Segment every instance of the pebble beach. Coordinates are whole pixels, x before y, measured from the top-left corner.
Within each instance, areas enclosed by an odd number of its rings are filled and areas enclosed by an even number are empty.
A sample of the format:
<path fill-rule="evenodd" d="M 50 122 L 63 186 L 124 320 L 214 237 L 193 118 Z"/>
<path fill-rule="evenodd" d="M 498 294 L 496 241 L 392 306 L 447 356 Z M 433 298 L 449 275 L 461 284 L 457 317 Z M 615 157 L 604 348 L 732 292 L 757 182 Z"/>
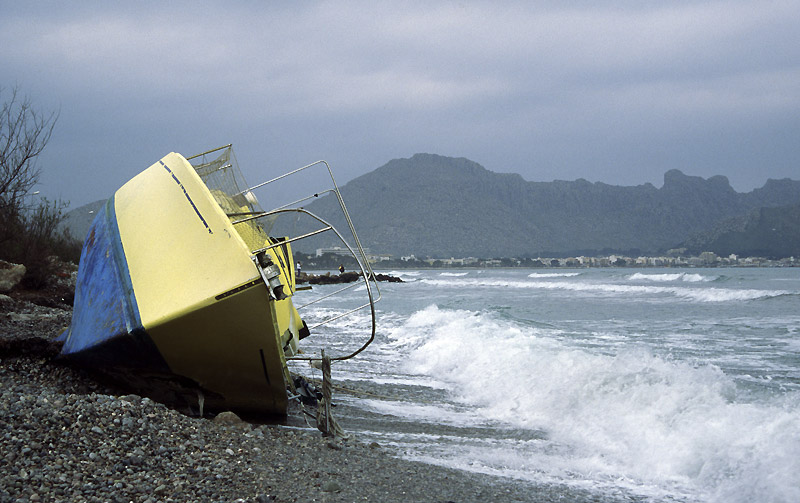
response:
<path fill-rule="evenodd" d="M 363 442 L 353 435 L 344 440 L 328 438 L 306 424 L 297 410 L 279 424 L 248 423 L 229 413 L 196 418 L 140 395 L 133 395 L 95 380 L 81 369 L 65 366 L 54 360 L 59 348 L 51 341 L 70 323 L 71 311 L 67 305 L 42 306 L 29 301 L 4 295 L 0 297 L 0 503 L 38 501 L 142 502 L 194 501 L 395 502 L 426 501 L 442 502 L 495 501 L 562 501 L 563 494 L 544 487 L 534 493 L 510 479 L 479 475 L 404 460 L 385 446 Z"/>

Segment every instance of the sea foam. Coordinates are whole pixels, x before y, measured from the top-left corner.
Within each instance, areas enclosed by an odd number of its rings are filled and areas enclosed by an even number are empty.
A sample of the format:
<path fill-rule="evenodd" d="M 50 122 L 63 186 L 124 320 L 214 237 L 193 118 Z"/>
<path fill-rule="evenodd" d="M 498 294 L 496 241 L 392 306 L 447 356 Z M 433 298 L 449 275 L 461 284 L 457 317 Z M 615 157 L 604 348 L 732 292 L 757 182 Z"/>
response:
<path fill-rule="evenodd" d="M 394 270 L 386 272 L 387 275 L 401 278 L 404 282 L 411 282 L 416 281 L 418 277 L 422 274 L 421 271 L 407 270 Z"/>
<path fill-rule="evenodd" d="M 578 276 L 582 273 L 576 272 L 571 272 L 567 273 L 532 273 L 527 276 L 530 278 L 552 278 L 569 277 L 573 277 Z"/>
<path fill-rule="evenodd" d="M 622 296 L 637 296 L 646 295 L 653 296 L 664 295 L 697 302 L 720 302 L 745 301 L 791 295 L 797 293 L 783 290 L 742 289 L 730 288 L 648 285 L 640 285 L 625 283 L 604 282 L 596 283 L 581 281 L 529 281 L 493 279 L 489 280 L 462 278 L 452 279 L 419 279 L 422 283 L 434 286 L 450 287 L 461 286 L 472 288 L 485 288 L 489 287 L 540 290 L 566 291 L 589 295 Z"/>
<path fill-rule="evenodd" d="M 739 396 L 734 381 L 714 365 L 696 365 L 653 355 L 642 348 L 618 350 L 616 354 L 597 354 L 568 344 L 545 329 L 522 326 L 478 312 L 440 309 L 434 305 L 415 313 L 388 333 L 394 349 L 407 354 L 407 371 L 453 386 L 454 397 L 484 418 L 514 427 L 545 431 L 547 440 L 529 444 L 525 457 L 512 454 L 516 449 L 493 449 L 491 456 L 481 460 L 478 450 L 470 454 L 481 471 L 499 471 L 511 476 L 568 483 L 574 480 L 593 481 L 597 488 L 623 486 L 646 496 L 682 495 L 681 499 L 709 501 L 800 501 L 800 394 L 789 393 L 755 402 Z M 459 454 L 454 454 L 445 462 L 458 465 Z M 455 414 L 449 421 L 469 418 Z"/>
<path fill-rule="evenodd" d="M 670 273 L 654 274 L 638 273 L 638 272 L 629 276 L 628 279 L 634 281 L 668 282 L 680 281 L 693 283 L 696 282 L 704 282 L 713 281 L 718 278 L 704 275 L 692 273 Z"/>

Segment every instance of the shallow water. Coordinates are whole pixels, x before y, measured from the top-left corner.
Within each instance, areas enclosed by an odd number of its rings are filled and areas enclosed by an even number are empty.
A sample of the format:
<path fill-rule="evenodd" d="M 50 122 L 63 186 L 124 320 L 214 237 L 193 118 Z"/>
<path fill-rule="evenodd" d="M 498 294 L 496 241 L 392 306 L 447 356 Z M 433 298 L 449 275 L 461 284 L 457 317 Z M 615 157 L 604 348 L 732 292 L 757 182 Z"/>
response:
<path fill-rule="evenodd" d="M 549 485 L 592 494 L 605 501 L 800 501 L 800 269 L 644 269 L 392 271 L 407 283 L 381 285 L 383 300 L 378 304 L 379 326 L 376 343 L 354 360 L 334 365 L 333 378 L 348 390 L 338 390 L 336 414 L 343 426 L 364 440 L 375 440 L 407 458 L 474 472 L 514 478 L 521 484 Z M 337 322 L 302 342 L 340 354 L 363 337 L 367 314 Z M 354 302 L 350 297 L 323 308 L 312 306 L 301 312 L 309 324 Z M 328 286 L 297 294 L 312 299 L 336 288 Z"/>

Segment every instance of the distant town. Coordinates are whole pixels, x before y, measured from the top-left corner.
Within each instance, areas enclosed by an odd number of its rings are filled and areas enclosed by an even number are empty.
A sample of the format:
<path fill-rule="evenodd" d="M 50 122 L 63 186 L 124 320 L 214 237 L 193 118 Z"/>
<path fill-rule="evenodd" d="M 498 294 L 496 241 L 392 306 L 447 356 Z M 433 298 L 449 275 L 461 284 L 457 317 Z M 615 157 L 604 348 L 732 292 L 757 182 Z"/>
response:
<path fill-rule="evenodd" d="M 687 256 L 683 254 L 684 250 L 671 250 L 662 256 L 628 256 L 620 254 L 613 254 L 602 256 L 499 258 L 456 257 L 445 258 L 417 257 L 413 255 L 395 257 L 385 254 L 372 254 L 369 249 L 364 249 L 365 253 L 372 266 L 377 269 L 406 268 L 480 268 L 507 267 L 540 268 L 637 267 L 641 268 L 654 267 L 681 267 L 685 268 L 706 267 L 800 267 L 800 257 L 790 257 L 779 259 L 771 259 L 763 257 L 740 257 L 734 254 L 720 256 L 712 252 L 704 252 L 697 256 Z M 338 247 L 317 249 L 314 255 L 295 252 L 295 261 L 302 263 L 303 267 L 314 269 L 334 269 L 341 265 L 346 267 L 354 265 L 347 249 Z"/>

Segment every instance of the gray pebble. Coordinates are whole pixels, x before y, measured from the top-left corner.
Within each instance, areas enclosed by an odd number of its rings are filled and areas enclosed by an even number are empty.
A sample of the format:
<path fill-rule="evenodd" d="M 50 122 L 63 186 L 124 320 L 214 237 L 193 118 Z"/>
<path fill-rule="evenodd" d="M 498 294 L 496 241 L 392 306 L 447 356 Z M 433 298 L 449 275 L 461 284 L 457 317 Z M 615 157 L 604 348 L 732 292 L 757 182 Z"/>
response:
<path fill-rule="evenodd" d="M 321 437 L 318 431 L 306 429 L 302 411 L 293 409 L 290 414 L 291 429 L 273 424 L 252 425 L 231 414 L 222 415 L 221 424 L 181 413 L 145 397 L 110 388 L 91 379 L 83 371 L 49 362 L 49 357 L 6 355 L 0 343 L 0 501 L 143 501 L 153 503 L 161 501 L 326 501 L 380 501 L 388 503 L 415 501 L 559 501 L 582 502 L 590 499 L 518 488 L 518 482 L 486 481 L 475 475 L 399 460 L 376 444 L 368 446 L 355 441 L 341 442 Z M 15 300 L 12 308 L 30 316 L 23 322 L 0 317 L 0 339 L 53 337 L 69 324 L 70 312 L 55 308 L 43 308 Z M 49 315 L 44 322 L 37 313 Z"/>
<path fill-rule="evenodd" d="M 342 489 L 340 485 L 337 482 L 333 481 L 328 481 L 324 483 L 323 484 L 321 488 L 324 492 L 340 492 Z"/>

